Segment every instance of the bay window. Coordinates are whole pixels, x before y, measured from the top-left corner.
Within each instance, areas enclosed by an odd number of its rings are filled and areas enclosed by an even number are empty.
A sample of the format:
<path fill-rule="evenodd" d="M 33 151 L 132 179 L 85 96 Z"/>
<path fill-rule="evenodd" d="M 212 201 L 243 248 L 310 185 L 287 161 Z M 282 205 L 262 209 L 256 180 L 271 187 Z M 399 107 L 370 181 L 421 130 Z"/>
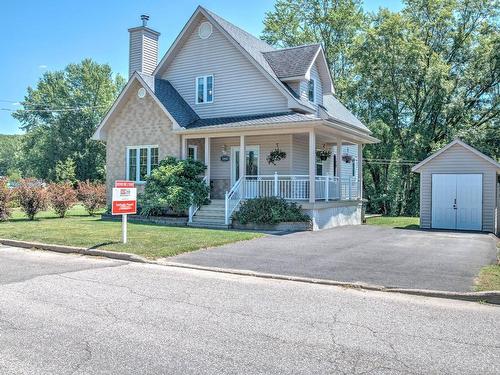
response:
<path fill-rule="evenodd" d="M 146 177 L 150 175 L 151 171 L 158 166 L 159 162 L 158 153 L 158 146 L 133 146 L 127 148 L 127 160 L 126 179 L 140 183 L 145 181 Z"/>

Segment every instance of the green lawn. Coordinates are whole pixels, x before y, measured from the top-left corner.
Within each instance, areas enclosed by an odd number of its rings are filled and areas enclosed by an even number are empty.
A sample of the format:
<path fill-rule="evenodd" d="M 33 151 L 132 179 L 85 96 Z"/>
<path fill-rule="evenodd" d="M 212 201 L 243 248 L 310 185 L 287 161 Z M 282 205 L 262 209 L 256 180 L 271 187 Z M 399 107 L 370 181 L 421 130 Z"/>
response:
<path fill-rule="evenodd" d="M 121 237 L 121 222 L 100 221 L 100 216 L 89 217 L 81 206 L 77 206 L 71 210 L 66 218 L 60 219 L 51 211 L 44 212 L 38 215 L 36 220 L 32 221 L 27 220 L 19 210 L 14 211 L 12 219 L 6 222 L 0 222 L 0 238 L 40 242 L 44 243 L 66 245 L 133 253 L 152 259 L 170 256 L 203 248 L 212 247 L 243 240 L 247 240 L 263 236 L 263 234 L 252 232 L 200 229 L 195 228 L 175 227 L 128 223 L 128 241 L 126 245 L 120 243 Z"/>
<path fill-rule="evenodd" d="M 490 291 L 494 290 L 496 291 L 500 291 L 500 265 L 492 265 L 483 267 L 480 272 L 476 282 L 476 291 Z"/>
<path fill-rule="evenodd" d="M 371 225 L 388 226 L 386 227 L 409 229 L 418 229 L 420 223 L 418 217 L 400 217 L 383 216 L 379 217 L 374 217 L 366 219 L 367 224 Z"/>

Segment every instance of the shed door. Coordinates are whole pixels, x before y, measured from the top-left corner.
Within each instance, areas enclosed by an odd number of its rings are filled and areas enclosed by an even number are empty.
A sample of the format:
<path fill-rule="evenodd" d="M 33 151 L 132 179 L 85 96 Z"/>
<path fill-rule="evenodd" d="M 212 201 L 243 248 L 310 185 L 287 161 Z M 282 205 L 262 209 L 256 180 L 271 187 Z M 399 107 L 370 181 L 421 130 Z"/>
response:
<path fill-rule="evenodd" d="M 440 229 L 482 230 L 482 174 L 432 174 L 432 227 Z"/>

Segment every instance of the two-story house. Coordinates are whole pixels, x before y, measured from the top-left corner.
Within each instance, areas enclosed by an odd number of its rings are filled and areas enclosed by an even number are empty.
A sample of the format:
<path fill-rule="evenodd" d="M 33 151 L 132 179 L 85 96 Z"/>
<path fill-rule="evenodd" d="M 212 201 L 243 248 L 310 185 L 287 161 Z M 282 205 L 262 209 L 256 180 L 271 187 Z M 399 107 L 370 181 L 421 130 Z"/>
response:
<path fill-rule="evenodd" d="M 148 16 L 143 16 L 143 26 L 130 28 L 129 81 L 95 132 L 94 138 L 107 143 L 107 184 L 109 191 L 116 179 L 133 180 L 140 185 L 158 162 L 167 156 L 198 159 L 207 165 L 205 180 L 211 189 L 211 205 L 191 210 L 189 223 L 201 226 L 227 226 L 231 224 L 231 216 L 242 200 L 262 196 L 279 196 L 292 201 L 297 201 L 312 218 L 315 230 L 339 225 L 361 223 L 362 149 L 364 144 L 377 142 L 369 130 L 335 97 L 332 79 L 322 46 L 317 44 L 281 49 L 276 49 L 204 8 L 198 7 L 161 61 L 157 63 L 159 33 L 147 27 Z M 277 148 L 285 152 L 287 157 L 274 163 L 267 162 L 268 155 Z M 331 151 L 331 157 L 317 158 L 317 151 Z"/>

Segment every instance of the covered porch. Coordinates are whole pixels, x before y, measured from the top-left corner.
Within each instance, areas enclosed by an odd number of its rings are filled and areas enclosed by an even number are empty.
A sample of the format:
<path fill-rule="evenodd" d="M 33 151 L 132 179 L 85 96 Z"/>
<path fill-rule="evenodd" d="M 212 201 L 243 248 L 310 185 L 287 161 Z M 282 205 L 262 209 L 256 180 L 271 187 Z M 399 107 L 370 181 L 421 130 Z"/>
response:
<path fill-rule="evenodd" d="M 362 197 L 362 144 L 371 142 L 361 136 L 320 124 L 303 124 L 299 127 L 277 127 L 262 129 L 220 130 L 216 133 L 208 132 L 204 134 L 182 134 L 181 153 L 183 158 L 191 157 L 201 161 L 207 166 L 205 180 L 210 183 L 211 199 L 224 199 L 226 224 L 232 215 L 243 199 L 277 196 L 287 200 L 299 202 L 303 207 L 314 208 L 314 204 L 331 202 L 332 208 L 337 203 L 357 205 Z M 279 149 L 284 157 L 279 160 L 269 160 L 270 154 Z M 240 155 L 246 155 L 243 161 Z"/>

